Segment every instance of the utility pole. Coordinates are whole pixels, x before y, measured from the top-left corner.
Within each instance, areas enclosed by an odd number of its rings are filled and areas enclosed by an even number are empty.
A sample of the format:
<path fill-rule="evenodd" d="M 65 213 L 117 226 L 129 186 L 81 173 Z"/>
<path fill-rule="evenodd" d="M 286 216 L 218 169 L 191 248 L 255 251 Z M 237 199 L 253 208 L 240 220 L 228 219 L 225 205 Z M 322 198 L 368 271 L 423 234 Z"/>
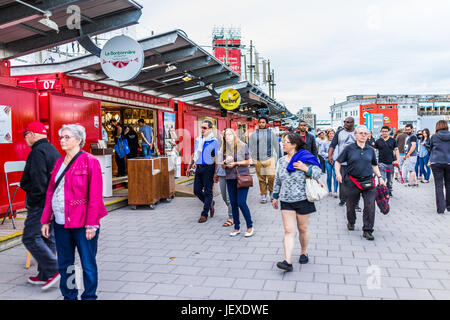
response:
<path fill-rule="evenodd" d="M 268 83 L 269 93 L 269 97 L 272 97 L 272 93 L 271 92 L 272 88 L 271 87 L 272 77 L 270 69 L 270 60 L 268 60 Z"/>
<path fill-rule="evenodd" d="M 244 60 L 244 71 L 245 79 L 247 82 L 248 77 L 247 79 L 247 66 L 246 59 L 246 55 L 245 52 L 242 56 Z M 241 76 L 242 74 L 242 69 L 241 71 Z"/>
<path fill-rule="evenodd" d="M 271 81 L 272 91 L 271 89 L 272 97 L 274 100 L 274 90 L 275 86 L 274 75 L 274 70 L 272 70 Z"/>
<path fill-rule="evenodd" d="M 250 75 L 249 78 L 251 83 L 253 80 L 253 74 L 252 70 L 253 66 L 252 64 L 253 58 L 252 59 L 253 54 L 252 50 L 253 48 L 252 44 L 252 40 L 250 40 L 250 62 L 249 67 L 250 71 Z"/>

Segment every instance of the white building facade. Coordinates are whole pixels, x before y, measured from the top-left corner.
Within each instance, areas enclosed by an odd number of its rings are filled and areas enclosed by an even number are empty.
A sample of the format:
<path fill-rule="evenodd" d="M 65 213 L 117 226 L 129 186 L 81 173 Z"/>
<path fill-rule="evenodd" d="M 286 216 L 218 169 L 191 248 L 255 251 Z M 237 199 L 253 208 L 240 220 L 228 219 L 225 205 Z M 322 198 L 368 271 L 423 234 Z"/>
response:
<path fill-rule="evenodd" d="M 412 124 L 415 129 L 422 129 L 427 128 L 433 133 L 436 122 L 440 120 L 445 120 L 450 122 L 450 95 L 356 95 L 352 96 L 348 96 L 346 101 L 330 106 L 331 126 L 335 129 L 343 125 L 344 118 L 353 117 L 356 125 L 364 124 L 364 111 L 362 106 L 373 105 L 381 109 L 388 108 L 393 109 L 397 109 L 395 121 L 385 124 L 390 127 L 399 128 L 403 128 L 407 124 Z M 387 113 L 387 111 L 379 110 L 378 113 Z"/>

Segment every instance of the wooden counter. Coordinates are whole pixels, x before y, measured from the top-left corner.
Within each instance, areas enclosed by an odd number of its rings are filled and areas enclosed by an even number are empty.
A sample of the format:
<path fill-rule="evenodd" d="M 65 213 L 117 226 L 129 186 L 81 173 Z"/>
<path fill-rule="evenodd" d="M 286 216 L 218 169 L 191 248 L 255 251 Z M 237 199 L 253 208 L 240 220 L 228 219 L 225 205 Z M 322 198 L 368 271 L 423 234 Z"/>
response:
<path fill-rule="evenodd" d="M 128 160 L 128 205 L 148 205 L 153 209 L 155 204 L 161 199 L 161 158 L 134 158 Z"/>
<path fill-rule="evenodd" d="M 161 157 L 139 158 L 127 159 L 128 171 L 128 204 L 135 207 L 138 205 L 149 205 L 151 209 L 154 209 L 155 204 L 162 199 L 169 201 L 174 197 L 175 191 L 175 172 L 174 168 L 169 168 L 168 157 Z"/>

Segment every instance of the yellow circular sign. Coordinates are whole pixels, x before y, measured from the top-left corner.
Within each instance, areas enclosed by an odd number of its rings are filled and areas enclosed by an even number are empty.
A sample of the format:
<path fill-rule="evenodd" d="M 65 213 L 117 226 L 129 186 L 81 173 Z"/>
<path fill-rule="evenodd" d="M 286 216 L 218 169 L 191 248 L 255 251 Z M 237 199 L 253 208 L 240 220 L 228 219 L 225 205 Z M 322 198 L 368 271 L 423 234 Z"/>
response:
<path fill-rule="evenodd" d="M 221 94 L 219 100 L 222 107 L 227 110 L 232 110 L 236 109 L 239 105 L 241 101 L 241 99 L 240 95 L 238 91 L 230 88 L 231 89 L 225 89 Z"/>

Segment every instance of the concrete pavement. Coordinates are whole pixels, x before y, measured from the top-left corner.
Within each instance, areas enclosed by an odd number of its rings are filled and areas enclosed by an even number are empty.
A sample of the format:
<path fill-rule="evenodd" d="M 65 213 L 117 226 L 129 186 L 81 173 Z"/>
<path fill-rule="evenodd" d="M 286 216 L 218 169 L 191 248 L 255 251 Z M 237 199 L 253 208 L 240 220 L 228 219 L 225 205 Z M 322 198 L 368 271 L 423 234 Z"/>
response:
<path fill-rule="evenodd" d="M 368 241 L 362 237 L 362 214 L 358 212 L 355 232 L 346 229 L 345 207 L 338 207 L 338 199 L 328 197 L 317 204 L 318 211 L 310 216 L 310 239 L 309 252 L 310 262 L 304 266 L 298 263 L 300 246 L 297 241 L 293 259 L 294 271 L 290 273 L 280 272 L 275 263 L 283 260 L 283 230 L 280 212 L 273 209 L 270 204 L 259 204 L 259 186 L 252 187 L 248 197 L 256 235 L 245 239 L 242 233 L 234 238 L 228 236 L 233 227 L 221 227 L 227 216 L 226 207 L 220 196 L 215 197 L 217 213 L 204 224 L 197 223 L 202 204 L 195 198 L 176 198 L 170 203 L 159 203 L 155 210 L 123 208 L 110 213 L 102 222 L 97 259 L 99 268 L 98 299 L 257 299 L 299 299 L 450 299 L 450 213 L 437 215 L 434 197 L 434 184 L 420 184 L 419 188 L 408 188 L 394 182 L 394 197 L 391 201 L 391 211 L 386 217 L 377 210 L 374 235 L 376 241 Z M 0 299 L 62 299 L 59 289 L 54 288 L 42 293 L 40 288 L 26 283 L 27 277 L 36 274 L 36 263 L 32 260 L 31 269 L 25 269 L 26 249 L 21 245 L 0 253 Z M 245 221 L 240 228 L 245 231 Z"/>

